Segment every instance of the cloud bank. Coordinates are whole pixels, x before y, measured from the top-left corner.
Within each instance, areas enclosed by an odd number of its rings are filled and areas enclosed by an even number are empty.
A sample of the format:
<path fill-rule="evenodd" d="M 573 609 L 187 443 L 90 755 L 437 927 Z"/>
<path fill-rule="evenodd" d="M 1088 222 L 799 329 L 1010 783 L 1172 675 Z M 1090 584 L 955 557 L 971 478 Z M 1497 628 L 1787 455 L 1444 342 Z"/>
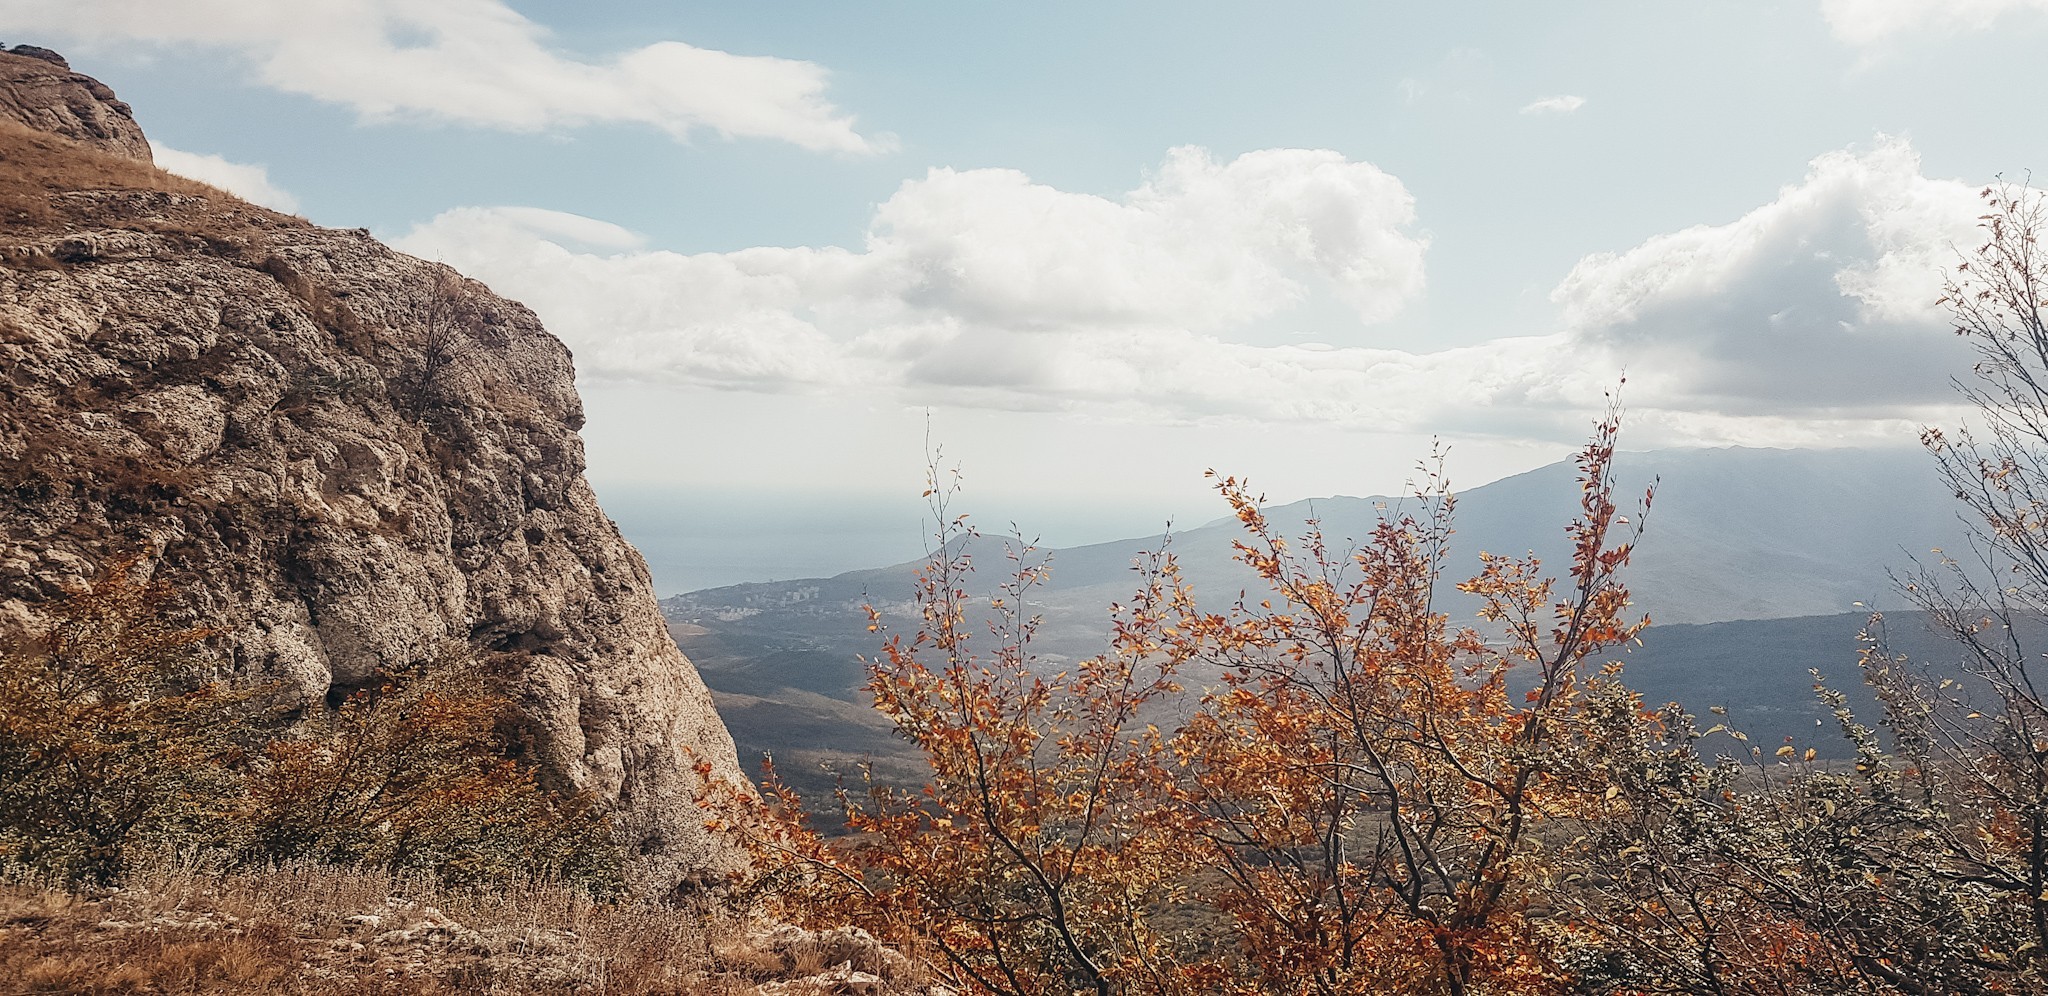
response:
<path fill-rule="evenodd" d="M 1987 29 L 2004 14 L 2016 11 L 2048 11 L 2048 0 L 1821 0 L 1822 13 L 1836 37 L 1854 46 L 1874 46 L 1903 35 L 1919 33 L 1952 33 Z"/>
<path fill-rule="evenodd" d="M 296 197 L 273 183 L 264 165 L 236 163 L 217 155 L 192 153 L 151 142 L 151 152 L 156 165 L 169 172 L 212 185 L 256 204 L 286 213 L 297 213 L 299 206 Z"/>
<path fill-rule="evenodd" d="M 1116 200 L 1057 190 L 1010 169 L 935 170 L 904 185 L 875 211 L 862 249 L 765 247 L 707 254 L 576 252 L 504 207 L 447 211 L 397 242 L 409 252 L 446 259 L 527 300 L 576 348 L 584 374 L 760 390 L 879 388 L 967 404 L 1031 409 L 1091 403 L 1191 415 L 1245 392 L 1210 382 L 1242 376 L 1260 379 L 1267 351 L 1231 348 L 1227 335 L 1311 299 L 1335 301 L 1363 324 L 1387 318 L 1422 291 L 1425 241 L 1411 232 L 1414 202 L 1401 182 L 1377 168 L 1324 150 L 1267 150 L 1220 164 L 1200 149 L 1175 149 L 1147 182 Z M 1288 409 L 1319 402 L 1279 400 Z"/>
<path fill-rule="evenodd" d="M 1595 254 L 1580 261 L 1551 295 L 1576 345 L 1622 356 L 1666 403 L 1687 408 L 1764 415 L 1817 415 L 1848 411 L 1901 411 L 1948 400 L 1951 392 L 1942 373 L 1966 370 L 1965 350 L 1948 334 L 1938 306 L 1943 270 L 1956 261 L 1955 247 L 1971 245 L 1981 204 L 1973 186 L 1922 177 L 1918 157 L 1904 141 L 1884 139 L 1868 152 L 1831 152 L 1812 161 L 1805 179 L 1734 222 L 1658 235 L 1625 252 Z"/>
<path fill-rule="evenodd" d="M 1419 353 L 1360 345 L 1266 345 L 1317 301 L 1348 316 L 1321 337 L 1355 343 L 1423 292 L 1425 239 L 1414 232 L 1414 201 L 1397 178 L 1332 152 L 1282 149 L 1217 162 L 1200 149 L 1176 149 L 1146 183 L 1116 200 L 1060 191 L 1008 170 L 932 171 L 877 207 L 862 248 L 765 247 L 692 255 L 643 250 L 614 225 L 529 209 L 465 208 L 445 213 L 398 240 L 404 250 L 449 261 L 529 304 L 574 348 L 584 376 L 768 392 L 841 392 L 921 404 L 1078 411 L 1158 422 L 1228 420 L 1570 440 L 1626 369 L 1633 437 L 1645 443 L 1829 444 L 1903 432 L 1950 401 L 1944 375 L 1968 364 L 1933 305 L 1952 244 L 1967 244 L 1979 208 L 1971 186 L 1926 178 L 1906 143 L 1881 139 L 1872 149 L 1826 153 L 1771 201 L 1730 222 L 1652 236 L 1628 250 L 1586 256 L 1555 287 L 1556 325 L 1458 348 Z"/>
<path fill-rule="evenodd" d="M 638 123 L 684 139 L 703 129 L 730 137 L 777 139 L 822 152 L 868 153 L 886 149 L 889 140 L 858 134 L 851 119 L 825 99 L 828 72 L 814 63 L 763 56 L 744 56 L 667 40 L 596 61 L 582 61 L 549 49 L 545 29 L 495 0 L 0 0 L 0 22 L 12 32 L 102 48 L 134 43 L 214 47 L 237 53 L 249 62 L 259 83 L 352 108 L 368 121 L 414 118 L 517 131 L 540 131 L 603 123 Z"/>

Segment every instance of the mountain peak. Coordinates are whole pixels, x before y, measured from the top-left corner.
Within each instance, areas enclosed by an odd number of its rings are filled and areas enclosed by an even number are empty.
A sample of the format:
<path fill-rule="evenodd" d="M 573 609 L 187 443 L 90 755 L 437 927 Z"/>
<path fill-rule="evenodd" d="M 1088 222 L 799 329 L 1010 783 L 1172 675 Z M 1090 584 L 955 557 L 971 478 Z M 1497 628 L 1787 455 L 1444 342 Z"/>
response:
<path fill-rule="evenodd" d="M 129 105 L 118 99 L 111 88 L 91 77 L 71 70 L 68 61 L 55 51 L 31 45 L 17 45 L 0 53 L 0 115 L 39 131 L 51 133 L 109 153 L 146 162 L 153 162 L 150 146 Z"/>

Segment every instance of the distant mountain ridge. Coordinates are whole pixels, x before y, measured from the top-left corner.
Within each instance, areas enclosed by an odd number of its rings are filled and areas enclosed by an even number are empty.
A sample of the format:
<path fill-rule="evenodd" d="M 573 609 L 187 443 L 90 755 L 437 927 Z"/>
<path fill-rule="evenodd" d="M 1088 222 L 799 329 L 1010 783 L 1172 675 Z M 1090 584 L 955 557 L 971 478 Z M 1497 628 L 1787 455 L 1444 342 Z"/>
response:
<path fill-rule="evenodd" d="M 1630 677 L 1652 701 L 1744 705 L 1758 737 L 1833 737 L 1812 698 L 1810 668 L 1819 668 L 1862 700 L 1854 664 L 1861 621 L 1871 607 L 1904 609 L 1886 574 L 1937 547 L 1956 548 L 1965 534 L 1927 456 L 1915 449 L 1773 450 L 1732 448 L 1622 454 L 1617 463 L 1625 502 L 1659 479 L 1640 549 L 1625 575 L 1638 606 L 1655 620 Z M 712 689 L 745 758 L 770 750 L 786 762 L 873 755 L 900 766 L 912 764 L 858 691 L 863 675 L 857 657 L 878 649 L 859 606 L 872 600 L 898 630 L 912 627 L 907 600 L 917 563 L 908 563 L 820 578 L 720 587 L 663 599 L 663 614 Z M 1565 534 L 1580 493 L 1573 465 L 1558 463 L 1458 493 L 1448 583 L 1477 572 L 1479 552 L 1535 553 L 1557 571 L 1568 563 Z M 1110 602 L 1126 599 L 1137 582 L 1131 561 L 1161 542 L 1151 536 L 1051 551 L 1051 577 L 1031 603 L 1046 618 L 1036 648 L 1047 667 L 1092 655 L 1104 647 Z M 1258 583 L 1232 556 L 1231 542 L 1243 534 L 1233 518 L 1175 533 L 1170 544 L 1199 598 L 1224 600 Z M 1274 525 L 1291 537 L 1314 515 L 1337 550 L 1402 504 L 1399 498 L 1333 497 L 1269 507 Z M 1005 564 L 1001 537 L 982 537 L 973 550 L 981 571 L 969 594 L 993 589 Z M 1443 606 L 1455 619 L 1470 619 L 1478 604 L 1444 585 Z M 1915 654 L 1933 653 L 1940 642 L 1914 637 Z M 801 774 L 804 765 L 783 763 L 779 770 Z M 1902 622 L 1901 633 L 1919 633 L 1918 624 Z"/>
<path fill-rule="evenodd" d="M 1626 501 L 1656 479 L 1659 483 L 1642 542 L 1627 576 L 1638 605 L 1662 623 L 1697 623 L 1838 613 L 1887 596 L 1890 586 L 1886 573 L 1933 549 L 1957 546 L 1964 535 L 1928 458 L 1916 449 L 1781 450 L 1730 448 L 1626 453 L 1618 461 Z M 1576 468 L 1563 461 L 1461 492 L 1454 517 L 1451 574 L 1476 573 L 1479 552 L 1531 553 L 1560 568 L 1569 551 L 1562 528 L 1577 510 Z M 672 619 L 699 622 L 762 614 L 835 615 L 871 597 L 884 604 L 906 597 L 915 562 L 819 578 L 737 585 L 685 593 L 663 601 Z M 1131 561 L 1162 543 L 1155 535 L 1050 551 L 1053 573 L 1043 592 L 1051 609 L 1095 603 L 1098 610 L 1129 593 Z M 1253 580 L 1233 559 L 1230 543 L 1242 534 L 1234 520 L 1220 519 L 1172 535 L 1171 547 L 1198 592 L 1234 592 Z M 1398 513 L 1404 498 L 1339 496 L 1274 505 L 1267 513 L 1282 533 L 1296 537 L 1312 515 L 1339 549 L 1346 538 L 1366 536 L 1382 513 Z M 983 537 L 977 549 L 985 570 L 1000 561 L 1002 538 Z M 1445 608 L 1455 616 L 1469 615 L 1477 606 L 1454 599 Z"/>

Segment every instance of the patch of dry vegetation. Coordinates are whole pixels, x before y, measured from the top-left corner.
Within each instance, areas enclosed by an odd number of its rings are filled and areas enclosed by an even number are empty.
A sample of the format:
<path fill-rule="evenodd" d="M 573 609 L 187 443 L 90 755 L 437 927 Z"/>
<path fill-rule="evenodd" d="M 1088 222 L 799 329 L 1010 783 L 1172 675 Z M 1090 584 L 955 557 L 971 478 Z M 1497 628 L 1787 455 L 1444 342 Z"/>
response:
<path fill-rule="evenodd" d="M 305 994 L 577 993 L 718 996 L 923 992 L 905 961 L 856 931 L 812 932 L 760 923 L 709 901 L 696 905 L 601 902 L 579 890 L 543 881 L 513 881 L 488 890 L 445 889 L 426 876 L 308 865 L 230 875 L 162 864 L 134 871 L 123 888 L 82 893 L 31 880 L 0 884 L 0 990 L 8 994 Z"/>
<path fill-rule="evenodd" d="M 161 579 L 139 581 L 127 562 L 113 566 L 92 588 L 46 604 L 49 624 L 17 645 L 0 644 L 0 861 L 76 882 L 118 882 L 139 857 L 203 853 L 237 868 L 311 859 L 336 865 L 428 870 L 448 881 L 481 882 L 522 875 L 556 876 L 601 893 L 617 886 L 617 856 L 605 818 L 588 796 L 552 793 L 538 785 L 534 771 L 509 758 L 514 746 L 501 724 L 507 705 L 476 663 L 455 655 L 357 691 L 319 715 L 301 715 L 293 727 L 262 702 L 263 687 L 225 681 L 198 648 L 214 631 L 171 624 L 160 612 L 171 591 Z"/>
<path fill-rule="evenodd" d="M 0 222 L 11 232 L 24 234 L 68 226 L 75 220 L 65 207 L 72 194 L 93 191 L 121 191 L 204 199 L 242 209 L 222 217 L 253 216 L 274 223 L 306 224 L 301 220 L 250 204 L 218 188 L 167 172 L 143 162 L 96 149 L 10 120 L 0 120 Z M 63 259 L 48 259 L 42 265 L 63 265 Z"/>
<path fill-rule="evenodd" d="M 208 631 L 168 624 L 157 610 L 167 591 L 160 582 L 138 582 L 123 563 L 90 589 L 50 603 L 51 624 L 31 641 L 0 647 L 0 996 L 37 993 L 141 994 L 554 992 L 755 994 L 929 993 L 909 961 L 852 927 L 812 931 L 756 919 L 743 896 L 713 892 L 650 901 L 621 894 L 609 827 L 587 798 L 548 794 L 508 752 L 495 723 L 503 703 L 477 669 L 442 661 L 441 671 L 362 690 L 288 735 L 264 718 L 259 692 L 214 678 L 192 650 Z"/>

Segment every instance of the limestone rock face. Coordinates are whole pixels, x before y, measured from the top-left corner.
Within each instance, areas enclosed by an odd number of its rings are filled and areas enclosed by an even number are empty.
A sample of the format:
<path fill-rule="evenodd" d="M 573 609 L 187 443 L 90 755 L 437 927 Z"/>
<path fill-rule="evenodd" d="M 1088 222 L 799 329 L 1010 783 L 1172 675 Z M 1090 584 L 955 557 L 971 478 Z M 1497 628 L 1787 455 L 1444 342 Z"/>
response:
<path fill-rule="evenodd" d="M 610 804 L 636 886 L 654 893 L 738 867 L 739 858 L 707 836 L 695 803 L 700 758 L 719 776 L 738 776 L 733 744 L 696 672 L 664 630 L 644 563 L 603 512 L 583 475 L 582 418 L 569 352 L 528 310 L 443 267 L 394 252 L 363 232 L 316 228 L 106 152 L 0 120 L 0 626 L 33 617 L 36 604 L 130 556 L 178 584 L 177 614 L 226 631 L 214 648 L 238 673 L 282 687 L 289 704 L 307 712 L 328 707 L 384 670 L 440 659 L 452 648 L 494 661 L 520 711 L 531 756 L 554 786 L 590 790 Z M 0 89 L 0 107 L 15 119 L 35 119 L 48 104 L 12 106 L 26 58 L 5 56 L 14 90 Z"/>
<path fill-rule="evenodd" d="M 128 104 L 115 98 L 114 91 L 93 78 L 71 71 L 67 62 L 55 52 L 33 46 L 21 45 L 0 52 L 0 114 L 39 130 L 56 134 L 111 153 L 151 163 L 151 149 Z"/>

